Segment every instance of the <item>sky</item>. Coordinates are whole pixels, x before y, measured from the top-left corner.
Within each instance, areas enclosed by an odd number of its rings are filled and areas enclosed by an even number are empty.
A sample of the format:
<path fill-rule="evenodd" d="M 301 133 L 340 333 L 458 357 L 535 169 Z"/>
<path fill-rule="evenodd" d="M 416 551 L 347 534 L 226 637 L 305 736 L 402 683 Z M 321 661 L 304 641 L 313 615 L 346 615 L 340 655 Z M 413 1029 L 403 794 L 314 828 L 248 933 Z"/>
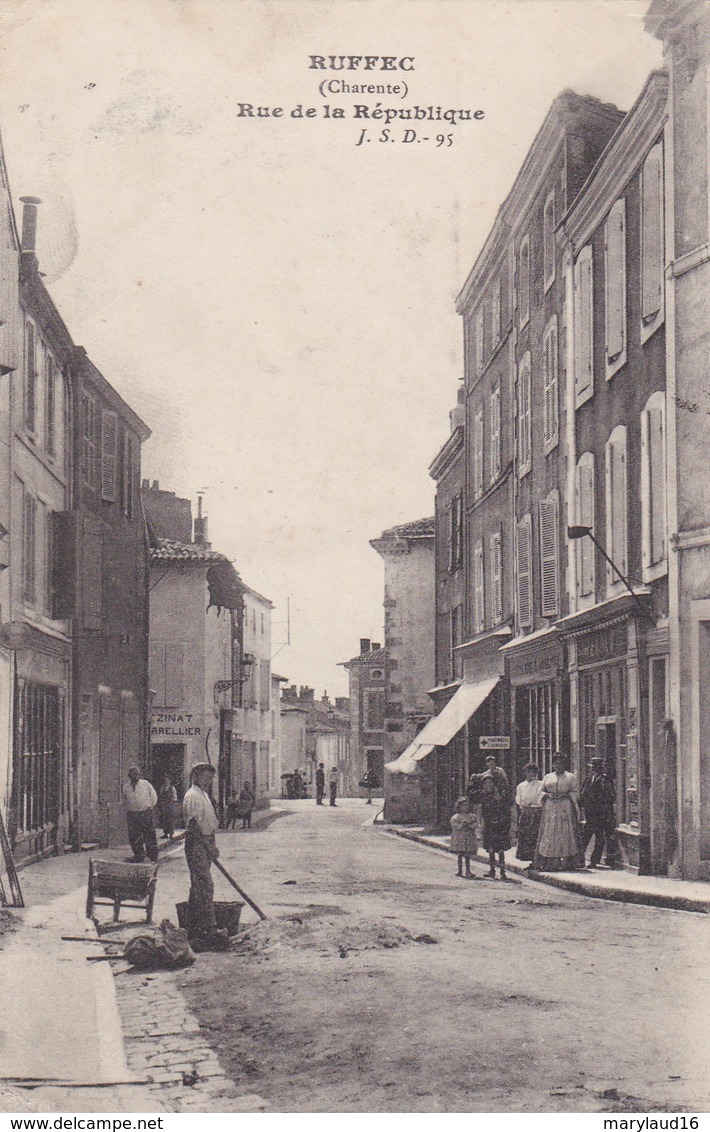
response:
<path fill-rule="evenodd" d="M 383 640 L 383 562 L 369 544 L 383 529 L 434 513 L 434 486 L 427 469 L 445 440 L 462 370 L 462 326 L 454 302 L 553 98 L 566 87 L 630 109 L 651 69 L 662 64 L 660 45 L 643 30 L 644 0 L 117 0 L 4 0 L 0 14 L 0 125 L 15 208 L 23 194 L 41 197 L 37 247 L 41 271 L 74 339 L 153 431 L 143 450 L 143 476 L 192 500 L 202 490 L 212 545 L 232 559 L 246 583 L 273 601 L 274 669 L 294 683 L 347 695 L 347 674 L 338 664 L 357 654 L 360 637 Z M 470 121 L 419 123 L 362 116 L 418 106 L 471 111 Z M 369 69 L 323 70 L 309 66 L 313 55 L 378 57 Z M 392 84 L 391 93 L 342 91 L 342 84 Z M 405 59 L 405 69 L 382 70 L 382 58 Z M 241 103 L 269 111 L 267 116 L 240 112 Z"/>

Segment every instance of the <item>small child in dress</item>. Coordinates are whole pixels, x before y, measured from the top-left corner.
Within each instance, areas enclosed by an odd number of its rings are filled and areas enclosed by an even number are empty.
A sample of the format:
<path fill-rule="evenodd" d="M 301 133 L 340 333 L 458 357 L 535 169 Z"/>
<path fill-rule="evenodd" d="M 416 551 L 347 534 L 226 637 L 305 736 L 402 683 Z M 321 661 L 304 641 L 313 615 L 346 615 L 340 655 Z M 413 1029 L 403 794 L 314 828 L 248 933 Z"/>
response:
<path fill-rule="evenodd" d="M 458 853 L 458 865 L 457 876 L 464 877 L 463 866 L 465 865 L 465 879 L 475 879 L 471 872 L 470 861 L 471 854 L 476 854 L 478 848 L 477 839 L 477 824 L 475 815 L 471 813 L 469 800 L 465 795 L 458 799 L 455 812 L 450 819 L 452 833 L 451 838 L 451 851 Z"/>

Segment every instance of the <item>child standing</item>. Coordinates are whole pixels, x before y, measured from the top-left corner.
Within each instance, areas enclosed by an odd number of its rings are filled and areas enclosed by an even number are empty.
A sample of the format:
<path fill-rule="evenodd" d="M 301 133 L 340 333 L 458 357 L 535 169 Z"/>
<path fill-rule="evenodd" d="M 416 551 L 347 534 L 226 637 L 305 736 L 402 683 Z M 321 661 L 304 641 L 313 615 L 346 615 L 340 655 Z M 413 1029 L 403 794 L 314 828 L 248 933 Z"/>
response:
<path fill-rule="evenodd" d="M 451 838 L 451 851 L 458 853 L 458 869 L 456 875 L 460 877 L 464 876 L 462 869 L 465 864 L 465 879 L 474 879 L 470 865 L 470 854 L 476 854 L 478 846 L 477 841 L 477 826 L 475 814 L 471 813 L 468 797 L 464 796 L 458 799 L 455 812 L 450 819 L 452 833 Z"/>

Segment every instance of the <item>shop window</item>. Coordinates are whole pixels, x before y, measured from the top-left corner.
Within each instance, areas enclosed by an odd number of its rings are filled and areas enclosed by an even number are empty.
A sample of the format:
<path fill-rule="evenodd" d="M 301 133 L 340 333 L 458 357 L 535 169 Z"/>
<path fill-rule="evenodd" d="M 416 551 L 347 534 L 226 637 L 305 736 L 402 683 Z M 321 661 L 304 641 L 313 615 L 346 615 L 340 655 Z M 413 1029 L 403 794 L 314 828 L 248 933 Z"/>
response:
<path fill-rule="evenodd" d="M 500 386 L 495 386 L 490 395 L 490 416 L 489 420 L 490 440 L 489 448 L 490 456 L 490 480 L 491 484 L 497 480 L 501 472 L 501 395 Z"/>
<path fill-rule="evenodd" d="M 559 437 L 559 401 L 558 378 L 558 340 L 557 319 L 555 315 L 550 321 L 545 333 L 543 352 L 544 378 L 544 444 L 546 454 L 557 445 Z"/>
<path fill-rule="evenodd" d="M 529 239 L 526 235 L 521 244 L 519 255 L 518 270 L 518 316 L 520 329 L 524 327 L 529 320 L 530 310 L 530 246 Z"/>
<path fill-rule="evenodd" d="M 559 547 L 558 502 L 556 497 L 552 497 L 539 501 L 539 511 L 540 591 L 541 613 L 544 618 L 556 617 L 559 612 Z"/>
<path fill-rule="evenodd" d="M 644 581 L 649 581 L 665 572 L 667 568 L 667 513 L 666 490 L 665 427 L 665 394 L 659 390 L 650 397 L 641 416 L 641 495 L 642 539 L 642 562 Z"/>
<path fill-rule="evenodd" d="M 530 471 L 531 467 L 531 365 L 530 354 L 526 353 L 519 364 L 518 373 L 518 472 L 521 477 Z"/>
<path fill-rule="evenodd" d="M 555 277 L 555 198 L 553 190 L 546 199 L 544 210 L 543 225 L 543 250 L 544 272 L 544 290 L 548 290 L 554 281 Z"/>
<path fill-rule="evenodd" d="M 593 392 L 593 254 L 591 244 L 582 249 L 574 268 L 574 351 L 575 401 L 577 408 L 592 396 Z"/>
<path fill-rule="evenodd" d="M 516 532 L 516 574 L 518 617 L 519 628 L 530 628 L 532 624 L 532 580 L 531 557 L 531 541 L 532 535 L 530 515 L 526 515 L 517 525 Z"/>
<path fill-rule="evenodd" d="M 483 465 L 484 459 L 484 426 L 483 411 L 481 408 L 476 414 L 474 420 L 473 453 L 473 479 L 474 497 L 479 498 L 483 493 L 484 471 Z"/>
<path fill-rule="evenodd" d="M 575 470 L 575 502 L 576 524 L 588 527 L 593 531 L 595 510 L 594 501 L 595 484 L 594 455 L 590 452 L 582 454 Z M 595 591 L 595 568 L 594 545 L 587 536 L 575 541 L 576 592 L 578 597 L 582 599 L 592 597 Z"/>
<path fill-rule="evenodd" d="M 605 450 L 606 474 L 606 546 L 608 555 L 615 564 L 620 574 L 626 577 L 628 571 L 627 538 L 627 507 L 626 427 L 618 426 L 611 434 Z M 614 591 L 624 584 L 608 563 L 606 577 L 608 591 Z"/>
<path fill-rule="evenodd" d="M 606 339 L 606 375 L 608 380 L 624 363 L 626 359 L 626 227 L 625 198 L 620 198 L 613 206 L 606 221 L 605 228 L 605 285 Z"/>
<path fill-rule="evenodd" d="M 660 141 L 650 150 L 643 167 L 641 185 L 641 302 L 642 340 L 648 337 L 663 322 L 664 292 L 664 236 L 663 213 L 663 147 Z"/>

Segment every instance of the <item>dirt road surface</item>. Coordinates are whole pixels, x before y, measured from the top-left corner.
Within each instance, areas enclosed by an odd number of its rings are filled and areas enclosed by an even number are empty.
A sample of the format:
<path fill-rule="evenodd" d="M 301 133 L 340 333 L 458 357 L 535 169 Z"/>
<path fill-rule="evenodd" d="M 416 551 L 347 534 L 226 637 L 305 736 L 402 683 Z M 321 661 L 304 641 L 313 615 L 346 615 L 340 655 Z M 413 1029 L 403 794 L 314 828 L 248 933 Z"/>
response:
<path fill-rule="evenodd" d="M 273 1111 L 495 1111 L 709 1111 L 710 1103 L 706 1032 L 710 999 L 709 916 L 598 901 L 528 881 L 458 880 L 453 857 L 391 836 L 367 822 L 372 808 L 346 798 L 333 809 L 310 801 L 281 803 L 287 809 L 251 831 L 219 833 L 221 860 L 270 915 L 262 924 L 248 910 L 237 950 L 223 955 L 203 955 L 177 982 L 236 1087 L 264 1098 Z M 183 877 L 184 860 L 170 862 L 173 884 Z M 225 882 L 217 877 L 218 898 L 230 898 Z"/>

